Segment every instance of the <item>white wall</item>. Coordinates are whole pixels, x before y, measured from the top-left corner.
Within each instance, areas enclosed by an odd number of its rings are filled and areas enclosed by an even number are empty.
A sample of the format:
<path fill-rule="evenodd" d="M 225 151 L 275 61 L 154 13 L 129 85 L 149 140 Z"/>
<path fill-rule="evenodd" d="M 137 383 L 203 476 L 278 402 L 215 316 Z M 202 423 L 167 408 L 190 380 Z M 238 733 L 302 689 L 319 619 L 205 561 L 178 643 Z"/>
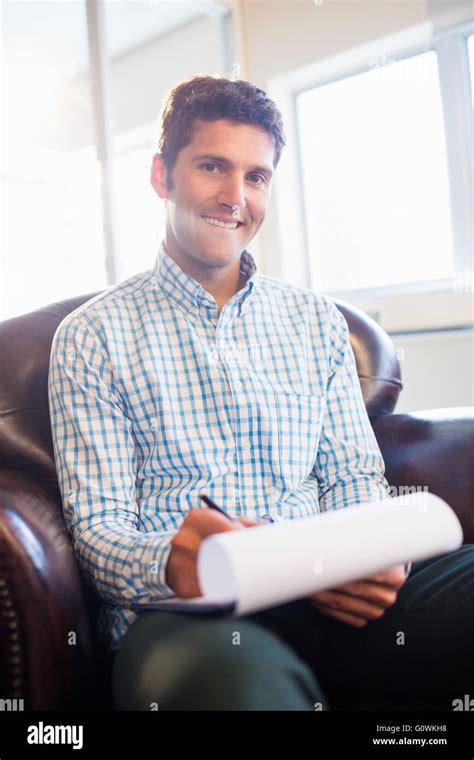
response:
<path fill-rule="evenodd" d="M 473 365 L 474 359 L 472 330 L 453 331 L 413 334 L 399 334 L 392 336 L 401 365 L 403 387 L 397 406 L 397 412 L 406 412 L 424 409 L 474 405 Z"/>

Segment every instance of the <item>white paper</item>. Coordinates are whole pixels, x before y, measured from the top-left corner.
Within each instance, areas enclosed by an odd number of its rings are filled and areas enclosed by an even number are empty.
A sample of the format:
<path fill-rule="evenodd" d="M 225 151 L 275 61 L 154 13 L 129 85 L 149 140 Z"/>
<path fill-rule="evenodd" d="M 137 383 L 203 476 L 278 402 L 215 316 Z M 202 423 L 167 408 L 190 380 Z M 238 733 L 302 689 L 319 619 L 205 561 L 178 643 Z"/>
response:
<path fill-rule="evenodd" d="M 462 544 L 463 536 L 459 520 L 449 505 L 438 497 L 427 492 L 418 492 L 395 498 L 378 501 L 280 523 L 215 534 L 206 538 L 201 545 L 197 564 L 198 580 L 204 596 L 191 599 L 171 599 L 156 603 L 153 607 L 189 611 L 234 610 L 234 615 L 243 615 L 308 596 L 312 593 L 364 578 L 403 562 L 421 560 L 454 550 Z"/>

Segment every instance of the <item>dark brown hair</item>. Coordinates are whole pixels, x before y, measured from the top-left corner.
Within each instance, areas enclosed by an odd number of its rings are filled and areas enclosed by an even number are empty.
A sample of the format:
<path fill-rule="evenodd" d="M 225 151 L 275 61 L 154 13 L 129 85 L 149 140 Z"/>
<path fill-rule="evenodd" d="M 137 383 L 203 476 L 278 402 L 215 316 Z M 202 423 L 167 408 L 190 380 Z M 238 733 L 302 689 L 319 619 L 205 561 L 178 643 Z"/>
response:
<path fill-rule="evenodd" d="M 172 189 L 171 174 L 180 150 L 191 142 L 197 120 L 209 122 L 221 119 L 258 126 L 267 131 L 273 138 L 275 146 L 273 165 L 275 169 L 286 141 L 284 136 L 282 116 L 275 104 L 263 90 L 247 81 L 211 75 L 202 76 L 198 75 L 185 79 L 169 91 L 160 114 L 160 133 L 158 148 L 167 170 L 169 189 Z"/>

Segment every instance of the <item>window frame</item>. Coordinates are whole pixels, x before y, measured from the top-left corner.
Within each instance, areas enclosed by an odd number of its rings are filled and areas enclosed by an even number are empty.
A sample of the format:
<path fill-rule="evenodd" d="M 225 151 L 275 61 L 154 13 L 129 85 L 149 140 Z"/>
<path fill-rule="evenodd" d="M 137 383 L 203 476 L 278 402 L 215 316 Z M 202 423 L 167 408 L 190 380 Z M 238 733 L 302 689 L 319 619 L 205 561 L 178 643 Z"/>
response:
<path fill-rule="evenodd" d="M 307 220 L 305 211 L 301 145 L 298 130 L 297 97 L 305 91 L 368 71 L 372 60 L 404 59 L 433 50 L 437 55 L 446 142 L 455 273 L 451 278 L 425 280 L 418 282 L 359 289 L 327 290 L 328 295 L 349 301 L 370 313 L 389 331 L 453 327 L 471 324 L 473 315 L 472 280 L 473 257 L 472 244 L 472 207 L 473 165 L 471 91 L 467 38 L 474 34 L 474 21 L 468 21 L 434 32 L 433 25 L 427 22 L 334 55 L 272 79 L 268 87 L 269 94 L 277 103 L 282 113 L 287 133 L 287 142 L 275 180 L 275 222 L 278 226 L 280 246 L 279 256 L 280 266 L 278 276 L 300 286 L 316 290 L 318 286 L 317 262 L 310 255 L 307 232 Z"/>

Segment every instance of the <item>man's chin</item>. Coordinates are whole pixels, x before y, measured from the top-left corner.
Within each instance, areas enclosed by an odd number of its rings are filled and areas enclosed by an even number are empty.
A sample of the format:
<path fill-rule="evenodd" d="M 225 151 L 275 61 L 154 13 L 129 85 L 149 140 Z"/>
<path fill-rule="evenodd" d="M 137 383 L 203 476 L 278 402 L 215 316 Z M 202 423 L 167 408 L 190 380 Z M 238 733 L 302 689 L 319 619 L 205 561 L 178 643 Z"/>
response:
<path fill-rule="evenodd" d="M 214 261 L 217 264 L 230 263 L 241 256 L 240 255 L 246 248 L 235 244 L 220 245 L 210 244 L 206 241 L 201 241 L 197 253 L 199 258 L 205 263 L 210 263 Z"/>

